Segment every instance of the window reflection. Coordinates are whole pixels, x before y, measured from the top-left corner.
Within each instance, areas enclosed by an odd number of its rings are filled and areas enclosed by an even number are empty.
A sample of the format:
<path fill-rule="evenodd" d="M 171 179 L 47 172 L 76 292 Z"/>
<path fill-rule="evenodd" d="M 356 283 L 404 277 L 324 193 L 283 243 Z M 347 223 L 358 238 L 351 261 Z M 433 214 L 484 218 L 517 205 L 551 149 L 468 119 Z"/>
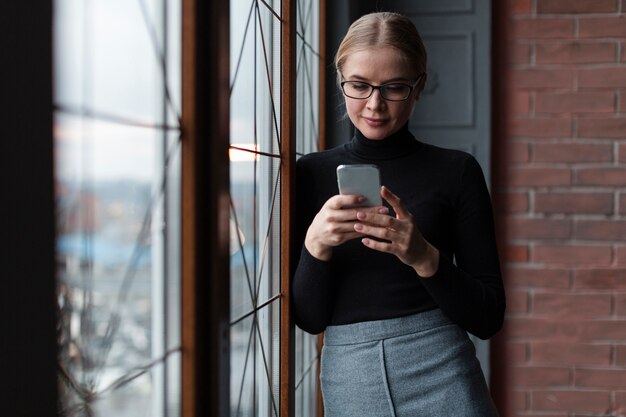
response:
<path fill-rule="evenodd" d="M 60 414 L 66 416 L 176 416 L 180 414 L 180 307 L 179 303 L 180 235 L 180 165 L 177 105 L 180 101 L 179 87 L 180 27 L 179 1 L 151 0 L 126 1 L 120 0 L 55 0 L 55 119 L 54 123 L 57 224 L 56 256 L 57 260 L 59 363 Z"/>

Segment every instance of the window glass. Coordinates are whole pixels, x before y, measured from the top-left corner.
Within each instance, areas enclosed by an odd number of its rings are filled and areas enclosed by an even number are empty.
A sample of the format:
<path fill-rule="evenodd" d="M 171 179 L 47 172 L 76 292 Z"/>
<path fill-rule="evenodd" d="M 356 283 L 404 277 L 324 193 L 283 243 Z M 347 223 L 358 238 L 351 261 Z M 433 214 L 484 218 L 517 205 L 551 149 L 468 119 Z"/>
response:
<path fill-rule="evenodd" d="M 280 249 L 280 140 L 279 135 L 281 100 L 280 91 L 281 27 L 279 1 L 261 2 L 246 0 L 231 0 L 231 108 L 231 138 L 230 161 L 231 191 L 231 416 L 278 416 L 280 396 L 288 394 L 279 392 L 280 350 Z M 297 106 L 289 116 L 296 119 L 297 150 L 300 154 L 317 150 L 318 135 L 319 55 L 317 51 L 319 23 L 318 1 L 297 2 Z M 317 338 L 298 330 L 296 334 L 296 356 L 294 373 L 296 377 L 296 416 L 317 416 L 317 389 L 318 357 Z"/>
<path fill-rule="evenodd" d="M 259 2 L 247 0 L 230 0 L 231 119 L 230 123 L 231 239 L 231 416 L 278 416 L 280 400 L 279 384 L 280 346 L 280 150 L 279 142 L 280 112 L 280 19 L 280 1 Z"/>
<path fill-rule="evenodd" d="M 178 117 L 180 106 L 180 0 L 91 0 L 55 0 L 54 40 L 55 106 L 54 124 L 57 227 L 56 255 L 57 259 L 60 414 L 66 416 L 180 416 L 180 159 Z"/>
<path fill-rule="evenodd" d="M 296 111 L 297 128 L 296 141 L 296 147 L 298 156 L 318 150 L 319 114 L 319 70 L 320 66 L 319 45 L 319 2 L 312 0 L 300 0 L 297 4 L 297 42 L 296 69 L 297 76 Z M 296 329 L 296 416 L 309 417 L 317 416 L 317 407 L 319 360 L 317 337 Z"/>

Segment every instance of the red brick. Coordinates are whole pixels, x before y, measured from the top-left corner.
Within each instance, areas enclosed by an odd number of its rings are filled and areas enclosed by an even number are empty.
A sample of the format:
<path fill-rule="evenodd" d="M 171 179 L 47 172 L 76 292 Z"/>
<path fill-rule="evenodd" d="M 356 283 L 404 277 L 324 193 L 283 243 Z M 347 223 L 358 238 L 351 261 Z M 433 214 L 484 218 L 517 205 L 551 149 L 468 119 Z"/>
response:
<path fill-rule="evenodd" d="M 519 39 L 523 38 L 534 39 L 561 38 L 572 38 L 574 34 L 574 19 L 521 19 L 514 21 L 512 33 L 512 37 Z"/>
<path fill-rule="evenodd" d="M 581 323 L 577 323 L 577 332 L 575 336 L 580 340 L 597 341 L 622 341 L 626 340 L 626 320 L 594 320 L 592 321 L 586 321 Z"/>
<path fill-rule="evenodd" d="M 607 391 L 585 391 L 567 390 L 557 391 L 551 390 L 549 391 L 533 391 L 531 394 L 531 409 L 538 411 L 559 411 L 596 412 L 600 410 L 605 410 L 610 404 L 610 393 Z"/>
<path fill-rule="evenodd" d="M 531 0 L 512 0 L 512 9 L 513 13 L 518 14 L 529 14 L 531 10 Z"/>
<path fill-rule="evenodd" d="M 528 89 L 564 89 L 571 90 L 573 87 L 575 74 L 573 70 L 569 69 L 525 69 L 521 70 L 514 70 L 511 74 L 511 83 L 515 88 Z"/>
<path fill-rule="evenodd" d="M 616 349 L 615 360 L 615 365 L 620 366 L 626 366 L 626 345 L 619 345 L 614 349 Z"/>
<path fill-rule="evenodd" d="M 505 275 L 504 279 L 506 284 L 513 286 L 540 288 L 544 288 L 565 289 L 570 287 L 570 271 L 566 269 L 539 269 L 509 266 L 505 271 Z"/>
<path fill-rule="evenodd" d="M 626 186 L 626 168 L 584 168 L 578 170 L 575 183 L 581 185 L 613 186 Z"/>
<path fill-rule="evenodd" d="M 572 136 L 572 122 L 570 118 L 547 118 L 543 119 L 539 118 L 532 118 L 528 119 L 515 119 L 512 123 L 510 134 L 513 136 L 522 137 L 551 138 L 563 138 Z M 623 127 L 626 131 L 626 122 Z"/>
<path fill-rule="evenodd" d="M 626 42 L 622 42 L 621 45 L 621 62 L 626 62 Z"/>
<path fill-rule="evenodd" d="M 615 96 L 613 92 L 587 92 L 585 93 L 562 93 L 558 94 L 546 93 L 537 93 L 535 100 L 535 113 L 615 113 Z"/>
<path fill-rule="evenodd" d="M 546 186 L 571 185 L 571 170 L 564 168 L 545 168 L 523 167 L 511 168 L 508 176 L 509 186 L 514 187 L 531 186 Z"/>
<path fill-rule="evenodd" d="M 518 366 L 513 369 L 513 384 L 517 387 L 539 387 L 562 386 L 569 386 L 571 378 L 569 368 L 555 367 Z"/>
<path fill-rule="evenodd" d="M 553 337 L 557 329 L 555 321 L 540 319 L 523 318 L 511 317 L 512 318 L 507 318 L 503 332 L 508 338 L 548 338 Z"/>
<path fill-rule="evenodd" d="M 571 237 L 571 224 L 570 220 L 560 219 L 536 219 L 520 217 L 508 217 L 506 224 L 506 233 L 508 238 L 513 239 L 567 239 Z"/>
<path fill-rule="evenodd" d="M 597 118 L 592 119 L 579 119 L 578 124 L 578 137 L 599 138 L 619 138 L 621 139 L 626 138 L 626 118 Z"/>
<path fill-rule="evenodd" d="M 626 246 L 617 246 L 616 249 L 617 265 L 626 265 Z"/>
<path fill-rule="evenodd" d="M 626 90 L 621 90 L 623 91 L 620 91 L 618 100 L 619 104 L 618 112 L 621 113 L 626 113 Z"/>
<path fill-rule="evenodd" d="M 574 289 L 589 289 L 612 290 L 626 290 L 626 269 L 621 268 L 604 268 L 602 269 L 582 269 L 574 271 Z"/>
<path fill-rule="evenodd" d="M 533 313 L 555 317 L 563 316 L 568 317 L 583 317 L 594 318 L 600 316 L 609 316 L 611 313 L 611 294 L 583 294 L 561 293 L 547 293 L 539 292 L 534 294 L 532 303 L 533 309 Z"/>
<path fill-rule="evenodd" d="M 626 87 L 626 69 L 622 67 L 617 67 L 615 68 L 604 68 L 582 69 L 578 71 L 578 84 L 580 88 L 593 87 L 608 87 L 612 88 L 617 87 Z"/>
<path fill-rule="evenodd" d="M 508 262 L 527 262 L 529 258 L 528 246 L 524 245 L 507 245 L 505 248 L 504 259 Z"/>
<path fill-rule="evenodd" d="M 531 347 L 531 359 L 532 363 L 549 363 L 569 365 L 573 364 L 582 365 L 609 365 L 611 361 L 611 346 L 607 344 L 603 345 L 583 344 L 582 343 L 534 342 Z"/>
<path fill-rule="evenodd" d="M 626 316 L 626 294 L 616 294 L 615 297 L 615 301 L 616 315 L 621 316 Z"/>
<path fill-rule="evenodd" d="M 585 328 L 581 325 L 590 322 L 586 319 L 580 318 L 572 320 L 566 317 L 560 317 L 555 325 L 555 333 L 551 337 L 546 339 L 558 342 L 568 342 L 572 343 L 585 342 L 592 342 L 589 337 L 584 335 Z"/>
<path fill-rule="evenodd" d="M 499 192 L 494 195 L 494 206 L 499 210 L 505 213 L 512 213 L 527 212 L 529 207 L 528 193 L 522 192 Z"/>
<path fill-rule="evenodd" d="M 626 193 L 621 193 L 619 196 L 619 213 L 623 215 L 624 214 L 626 214 Z"/>
<path fill-rule="evenodd" d="M 511 94 L 512 104 L 509 109 L 512 115 L 525 114 L 529 113 L 530 109 L 530 96 L 529 92 L 525 91 L 516 91 Z"/>
<path fill-rule="evenodd" d="M 574 233 L 574 237 L 583 240 L 614 241 L 626 241 L 626 221 L 608 220 L 578 220 L 575 222 Z"/>
<path fill-rule="evenodd" d="M 603 246 L 567 245 L 538 245 L 533 249 L 532 258 L 533 262 L 545 263 L 555 265 L 610 265 L 612 258 L 612 251 L 611 246 L 601 245 Z"/>
<path fill-rule="evenodd" d="M 513 403 L 513 407 L 515 411 L 523 411 L 528 409 L 528 404 L 529 400 L 528 397 L 528 393 L 524 391 L 515 391 L 514 394 Z"/>
<path fill-rule="evenodd" d="M 586 14 L 593 13 L 610 13 L 617 12 L 618 8 L 617 0 L 537 0 L 537 13 L 542 14 L 575 14 L 582 13 Z"/>
<path fill-rule="evenodd" d="M 518 65 L 530 63 L 531 46 L 528 44 L 516 44 L 518 43 L 510 45 L 508 52 L 509 53 L 508 58 L 510 64 Z"/>
<path fill-rule="evenodd" d="M 538 143 L 533 146 L 533 160 L 536 162 L 611 162 L 613 159 L 613 148 L 612 144 L 594 144 L 572 143 Z"/>
<path fill-rule="evenodd" d="M 507 361 L 514 363 L 522 363 L 527 362 L 528 358 L 528 344 L 524 342 L 506 342 Z"/>
<path fill-rule="evenodd" d="M 547 42 L 536 45 L 536 54 L 535 56 L 537 64 L 581 64 L 604 63 L 615 62 L 617 50 L 615 42 Z"/>
<path fill-rule="evenodd" d="M 575 385 L 579 387 L 592 388 L 614 388 L 618 389 L 626 386 L 626 370 L 604 369 L 577 369 L 575 373 Z"/>
<path fill-rule="evenodd" d="M 613 214 L 613 193 L 586 193 L 582 192 L 562 193 L 556 192 L 552 193 L 542 192 L 535 193 L 534 206 L 534 211 L 538 213 L 555 214 L 553 213 L 576 214 Z"/>
<path fill-rule="evenodd" d="M 530 159 L 529 144 L 525 142 L 510 142 L 508 146 L 507 153 L 507 163 L 522 163 L 529 162 Z"/>
<path fill-rule="evenodd" d="M 579 38 L 626 37 L 626 18 L 623 16 L 614 16 L 616 17 L 596 18 L 581 18 L 579 21 Z"/>
<path fill-rule="evenodd" d="M 506 310 L 507 314 L 520 314 L 528 312 L 528 295 L 527 291 L 519 290 L 515 291 L 511 291 L 507 292 L 507 303 Z"/>
<path fill-rule="evenodd" d="M 621 392 L 617 391 L 615 394 L 615 409 L 620 410 L 619 413 L 615 413 L 614 417 L 621 417 L 620 414 L 624 415 L 626 408 L 626 392 Z"/>

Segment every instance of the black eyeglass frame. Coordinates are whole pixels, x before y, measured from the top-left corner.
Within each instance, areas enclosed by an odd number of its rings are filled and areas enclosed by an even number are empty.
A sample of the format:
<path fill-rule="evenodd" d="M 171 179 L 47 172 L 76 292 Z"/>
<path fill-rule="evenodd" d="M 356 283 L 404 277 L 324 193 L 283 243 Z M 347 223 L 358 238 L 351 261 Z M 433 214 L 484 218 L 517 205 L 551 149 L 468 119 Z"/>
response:
<path fill-rule="evenodd" d="M 407 100 L 410 96 L 415 87 L 418 85 L 424 74 L 425 73 L 421 73 L 418 77 L 416 81 L 413 85 L 402 83 L 394 82 L 383 84 L 376 86 L 363 81 L 353 80 L 344 80 L 340 82 L 341 90 L 345 96 L 354 99 L 361 100 L 365 100 L 371 97 L 375 90 L 379 90 L 381 98 L 387 101 L 403 101 Z M 345 91 L 344 85 L 348 83 L 357 83 L 369 86 L 371 90 L 369 94 L 365 97 L 356 97 L 348 95 Z M 390 85 L 399 85 L 404 86 L 409 88 L 407 95 L 401 99 L 390 99 L 386 97 L 383 92 L 385 87 Z"/>

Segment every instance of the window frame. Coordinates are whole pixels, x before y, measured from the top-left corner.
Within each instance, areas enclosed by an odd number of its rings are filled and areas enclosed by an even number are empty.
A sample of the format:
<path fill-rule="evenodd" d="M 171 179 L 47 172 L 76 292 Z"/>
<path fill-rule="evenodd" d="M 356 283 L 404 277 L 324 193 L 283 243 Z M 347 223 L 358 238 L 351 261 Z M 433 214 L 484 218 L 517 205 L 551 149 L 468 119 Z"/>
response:
<path fill-rule="evenodd" d="M 229 10 L 229 2 L 203 2 L 199 0 L 183 0 L 182 159 L 182 327 L 182 417 L 213 416 L 230 416 L 230 344 L 229 340 L 230 290 L 229 239 L 229 123 L 230 119 Z M 290 279 L 294 266 L 290 258 L 290 248 L 293 243 L 295 226 L 296 98 L 296 23 L 297 0 L 281 0 L 281 101 L 280 105 L 281 167 L 281 221 L 281 241 L 280 358 L 280 412 L 280 417 L 292 417 L 295 413 L 295 328 L 290 309 Z M 320 33 L 319 144 L 325 144 L 325 81 L 325 20 L 326 0 L 319 1 Z M 318 405 L 322 396 L 318 391 Z"/>

